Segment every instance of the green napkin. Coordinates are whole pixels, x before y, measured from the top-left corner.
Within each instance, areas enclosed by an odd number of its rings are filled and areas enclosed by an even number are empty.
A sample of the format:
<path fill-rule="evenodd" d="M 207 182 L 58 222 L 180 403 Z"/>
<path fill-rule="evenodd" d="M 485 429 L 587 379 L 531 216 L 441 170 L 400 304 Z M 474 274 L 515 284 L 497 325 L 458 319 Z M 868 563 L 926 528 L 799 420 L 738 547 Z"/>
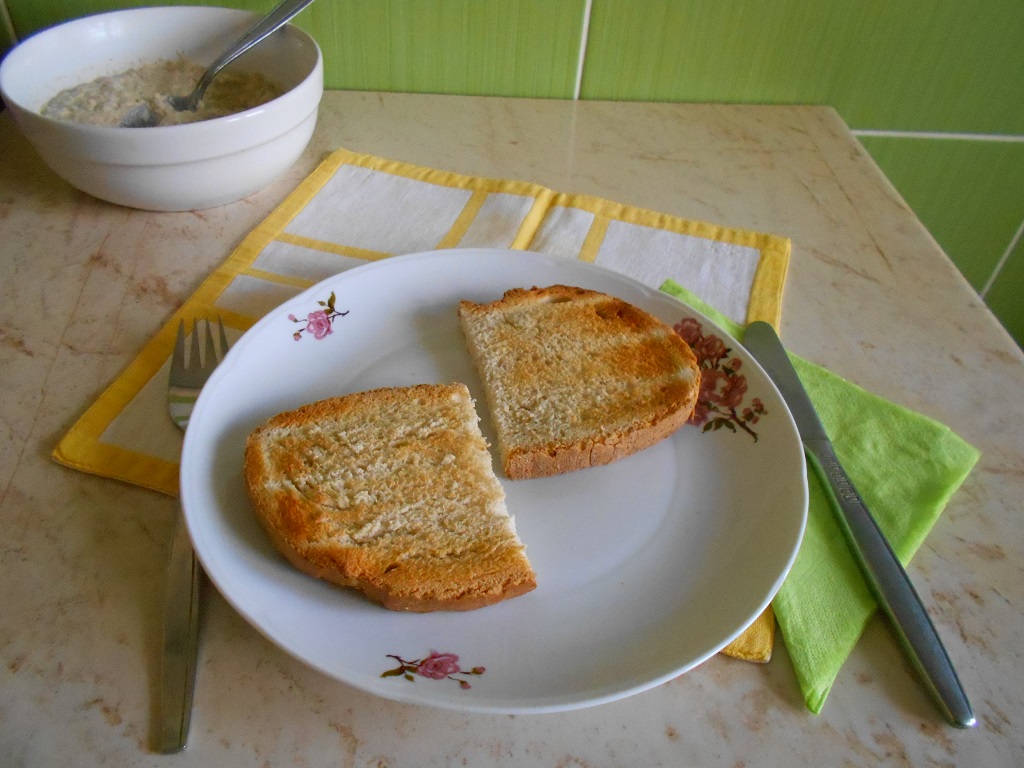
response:
<path fill-rule="evenodd" d="M 907 565 L 950 499 L 976 463 L 981 454 L 945 426 L 874 395 L 812 363 L 790 354 L 792 361 L 819 414 L 839 458 L 900 560 Z M 793 567 L 772 604 L 808 708 L 818 714 L 842 666 L 877 607 L 855 561 L 827 495 L 815 472 L 808 468 L 809 510 L 805 535 Z M 736 338 L 741 340 L 743 329 L 670 279 L 660 288 L 703 313 Z"/>

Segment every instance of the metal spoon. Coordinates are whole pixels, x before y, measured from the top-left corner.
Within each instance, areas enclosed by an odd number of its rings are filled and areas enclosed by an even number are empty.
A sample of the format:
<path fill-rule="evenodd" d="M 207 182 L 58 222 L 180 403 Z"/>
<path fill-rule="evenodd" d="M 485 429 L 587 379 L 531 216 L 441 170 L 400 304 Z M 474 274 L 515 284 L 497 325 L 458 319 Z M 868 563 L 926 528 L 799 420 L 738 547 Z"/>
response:
<path fill-rule="evenodd" d="M 289 21 L 296 15 L 313 2 L 313 0 L 283 0 L 243 35 L 206 69 L 195 88 L 190 94 L 182 96 L 169 95 L 165 100 L 176 111 L 195 111 L 209 84 L 231 61 L 263 40 Z M 147 104 L 143 103 L 130 110 L 121 120 L 119 127 L 152 127 L 158 123 L 159 118 Z"/>

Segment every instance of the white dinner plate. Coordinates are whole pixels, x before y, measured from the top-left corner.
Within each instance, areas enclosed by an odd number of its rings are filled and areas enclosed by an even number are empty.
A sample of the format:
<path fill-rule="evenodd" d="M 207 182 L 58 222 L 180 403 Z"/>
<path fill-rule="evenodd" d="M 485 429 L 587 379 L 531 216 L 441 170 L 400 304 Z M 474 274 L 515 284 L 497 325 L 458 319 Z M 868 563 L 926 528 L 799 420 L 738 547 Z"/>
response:
<path fill-rule="evenodd" d="M 280 647 L 324 673 L 360 689 L 395 700 L 466 711 L 513 713 L 557 711 L 604 703 L 649 689 L 698 665 L 734 639 L 770 603 L 796 555 L 808 507 L 805 462 L 795 425 L 777 390 L 755 361 L 711 321 L 673 298 L 616 273 L 576 261 L 519 251 L 459 249 L 389 258 L 330 277 L 267 314 L 234 345 L 201 394 L 187 432 L 181 462 L 182 503 L 197 554 L 213 583 L 245 618 Z M 480 383 L 468 357 L 456 312 L 459 300 L 492 301 L 511 288 L 558 283 L 593 288 L 629 301 L 689 335 L 697 352 L 712 355 L 719 408 L 702 427 L 687 425 L 659 444 L 611 465 L 544 479 L 511 481 L 497 470 L 539 584 L 532 593 L 475 611 L 405 614 L 388 611 L 357 593 L 305 576 L 278 555 L 250 509 L 243 481 L 243 446 L 250 431 L 277 413 L 324 398 L 375 387 L 464 381 L 476 398 L 484 434 L 494 443 Z"/>

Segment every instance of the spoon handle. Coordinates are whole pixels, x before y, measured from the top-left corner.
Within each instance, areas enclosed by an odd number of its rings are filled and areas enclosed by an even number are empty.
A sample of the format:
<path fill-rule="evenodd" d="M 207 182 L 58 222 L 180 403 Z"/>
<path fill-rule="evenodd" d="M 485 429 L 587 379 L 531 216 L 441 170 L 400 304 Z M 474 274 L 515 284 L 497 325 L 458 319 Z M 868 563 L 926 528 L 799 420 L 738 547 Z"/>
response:
<path fill-rule="evenodd" d="M 284 0 L 246 32 L 224 53 L 210 65 L 201 78 L 192 97 L 198 103 L 212 79 L 230 62 L 277 30 L 314 1 L 312 0 Z"/>

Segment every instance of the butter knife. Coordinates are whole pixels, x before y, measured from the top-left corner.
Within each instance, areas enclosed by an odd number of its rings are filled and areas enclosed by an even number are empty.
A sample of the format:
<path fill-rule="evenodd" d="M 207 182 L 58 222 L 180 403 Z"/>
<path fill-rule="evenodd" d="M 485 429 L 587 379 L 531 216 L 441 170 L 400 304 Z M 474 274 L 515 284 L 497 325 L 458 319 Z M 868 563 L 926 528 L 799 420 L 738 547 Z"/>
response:
<path fill-rule="evenodd" d="M 162 665 L 160 673 L 158 751 L 165 754 L 180 751 L 185 745 L 190 723 L 191 707 L 195 677 L 199 615 L 199 584 L 201 570 L 193 550 L 183 515 L 178 513 L 167 576 L 168 581 L 165 599 Z"/>
<path fill-rule="evenodd" d="M 938 703 L 943 715 L 954 725 L 967 728 L 977 724 L 966 694 L 937 632 L 908 575 L 840 463 L 818 415 L 773 327 L 766 322 L 756 321 L 746 328 L 743 344 L 774 381 L 794 417 L 808 459 L 829 489 L 832 502 L 855 557 L 880 606 L 891 621 L 904 649 Z"/>

